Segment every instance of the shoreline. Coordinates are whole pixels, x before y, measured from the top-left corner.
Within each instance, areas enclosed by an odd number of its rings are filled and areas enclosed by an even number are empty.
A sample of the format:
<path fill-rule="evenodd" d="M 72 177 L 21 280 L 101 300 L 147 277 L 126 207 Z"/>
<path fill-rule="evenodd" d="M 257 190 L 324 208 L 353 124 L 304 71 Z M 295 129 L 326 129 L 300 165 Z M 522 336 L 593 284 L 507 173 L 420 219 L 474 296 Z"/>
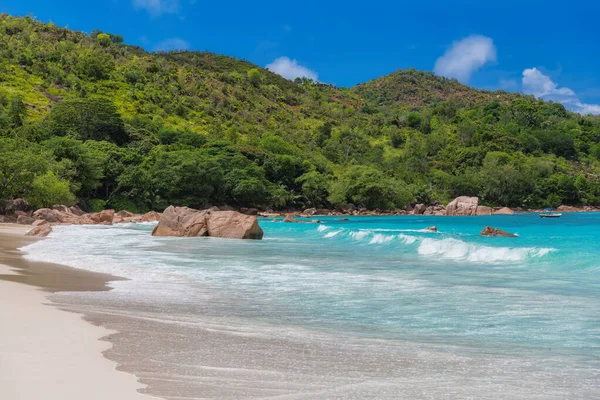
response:
<path fill-rule="evenodd" d="M 123 279 L 111 275 L 89 272 L 55 264 L 32 262 L 24 259 L 19 248 L 39 239 L 23 236 L 31 227 L 22 225 L 0 224 L 0 314 L 3 328 L 0 332 L 0 397 L 9 399 L 32 400 L 46 399 L 50 400 L 89 399 L 140 400 L 154 398 L 137 392 L 145 387 L 135 376 L 118 370 L 118 364 L 104 357 L 104 353 L 112 348 L 112 344 L 103 338 L 117 332 L 85 322 L 83 314 L 64 311 L 48 298 L 49 294 L 61 291 L 106 291 L 111 289 L 106 282 Z"/>

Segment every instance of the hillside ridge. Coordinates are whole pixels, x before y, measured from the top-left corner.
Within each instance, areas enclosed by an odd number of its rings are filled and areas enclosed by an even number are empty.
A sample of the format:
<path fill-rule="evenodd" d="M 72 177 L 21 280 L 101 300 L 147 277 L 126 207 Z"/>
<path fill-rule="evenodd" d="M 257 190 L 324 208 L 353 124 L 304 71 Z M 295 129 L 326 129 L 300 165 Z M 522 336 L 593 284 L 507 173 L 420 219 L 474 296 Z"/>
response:
<path fill-rule="evenodd" d="M 247 61 L 207 52 L 148 52 L 139 47 L 125 45 L 120 35 L 94 31 L 90 35 L 34 20 L 1 14 L 0 27 L 0 199 L 23 197 L 36 206 L 77 203 L 90 210 L 110 207 L 138 211 L 163 208 L 169 204 L 194 206 L 225 205 L 266 208 L 338 207 L 350 203 L 360 207 L 386 209 L 401 208 L 413 203 L 442 204 L 459 195 L 479 196 L 483 204 L 531 208 L 561 205 L 599 205 L 600 118 L 572 113 L 563 106 L 515 93 L 484 91 L 426 72 L 407 69 L 349 88 L 340 88 L 306 79 L 289 80 Z"/>

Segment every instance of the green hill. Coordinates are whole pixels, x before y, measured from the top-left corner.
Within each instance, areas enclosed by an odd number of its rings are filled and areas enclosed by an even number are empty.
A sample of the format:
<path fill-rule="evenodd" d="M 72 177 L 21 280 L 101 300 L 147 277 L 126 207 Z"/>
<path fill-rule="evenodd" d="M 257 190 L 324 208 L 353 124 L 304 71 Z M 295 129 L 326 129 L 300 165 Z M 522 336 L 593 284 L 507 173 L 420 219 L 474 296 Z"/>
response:
<path fill-rule="evenodd" d="M 338 88 L 302 78 L 293 82 L 244 60 L 205 52 L 149 53 L 138 47 L 125 45 L 121 36 L 97 31 L 89 35 L 30 19 L 0 16 L 0 199 L 24 197 L 37 206 L 76 202 L 87 208 L 160 209 L 169 204 L 201 207 L 209 204 L 282 208 L 315 206 L 330 207 L 351 203 L 369 208 L 393 208 L 416 202 L 444 202 L 456 195 L 478 195 L 486 204 L 535 207 L 563 204 L 600 204 L 598 177 L 600 170 L 600 118 L 573 114 L 560 105 L 512 93 L 481 91 L 426 72 L 401 71 L 352 88 Z"/>

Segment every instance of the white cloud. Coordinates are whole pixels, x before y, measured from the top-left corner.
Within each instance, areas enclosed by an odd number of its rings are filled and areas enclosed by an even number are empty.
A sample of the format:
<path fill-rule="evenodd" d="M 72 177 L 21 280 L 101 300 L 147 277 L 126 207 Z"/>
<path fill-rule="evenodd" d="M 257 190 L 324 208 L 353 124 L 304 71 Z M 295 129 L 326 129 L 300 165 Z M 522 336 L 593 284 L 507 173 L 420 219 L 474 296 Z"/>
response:
<path fill-rule="evenodd" d="M 434 68 L 434 72 L 439 75 L 457 79 L 462 82 L 468 82 L 472 74 L 489 62 L 495 62 L 497 58 L 497 52 L 492 39 L 484 36 L 474 35 L 453 43 L 452 47 L 442 56 L 437 59 Z"/>
<path fill-rule="evenodd" d="M 524 93 L 532 94 L 536 97 L 561 103 L 576 112 L 583 114 L 600 114 L 600 105 L 582 103 L 576 93 L 571 89 L 567 87 L 560 87 L 546 75 L 534 67 L 523 70 L 522 83 Z"/>
<path fill-rule="evenodd" d="M 179 4 L 178 0 L 132 0 L 132 4 L 136 10 L 146 10 L 152 17 L 157 17 L 163 14 L 176 14 L 179 10 Z"/>
<path fill-rule="evenodd" d="M 190 43 L 180 38 L 169 38 L 160 42 L 154 46 L 154 51 L 165 51 L 182 50 L 186 50 L 190 48 Z"/>
<path fill-rule="evenodd" d="M 287 79 L 293 80 L 298 77 L 304 77 L 312 79 L 316 81 L 318 79 L 318 75 L 316 72 L 309 69 L 298 64 L 296 60 L 292 60 L 287 57 L 279 57 L 271 63 L 266 66 L 269 70 L 282 76 Z"/>

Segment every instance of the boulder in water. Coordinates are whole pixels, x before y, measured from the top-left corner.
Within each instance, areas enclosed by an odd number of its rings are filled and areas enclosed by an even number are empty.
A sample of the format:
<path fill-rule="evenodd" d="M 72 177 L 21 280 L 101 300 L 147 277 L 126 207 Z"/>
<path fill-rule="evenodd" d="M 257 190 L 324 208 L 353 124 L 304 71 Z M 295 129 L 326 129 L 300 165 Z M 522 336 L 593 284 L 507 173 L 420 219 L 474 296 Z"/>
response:
<path fill-rule="evenodd" d="M 432 232 L 438 232 L 438 230 L 436 226 L 430 226 L 425 228 L 424 229 L 424 230 Z"/>
<path fill-rule="evenodd" d="M 212 212 L 207 215 L 207 219 L 208 235 L 214 237 L 238 239 L 252 239 L 261 240 L 264 234 L 258 223 L 256 216 L 243 214 L 235 211 L 221 211 L 217 212 Z"/>
<path fill-rule="evenodd" d="M 515 213 L 513 210 L 507 207 L 504 207 L 494 211 L 493 215 L 514 215 Z"/>
<path fill-rule="evenodd" d="M 517 235 L 512 234 L 502 230 L 488 226 L 486 226 L 480 233 L 481 236 L 490 236 L 495 237 L 499 236 L 504 237 L 517 237 Z"/>
<path fill-rule="evenodd" d="M 246 239 L 262 239 L 264 233 L 258 224 L 256 216 L 247 215 L 234 211 L 221 211 L 197 210 L 186 207 L 176 207 L 170 206 L 165 210 L 161 216 L 158 225 L 153 229 L 152 236 L 168 236 L 195 237 L 208 236 L 225 238 Z"/>
<path fill-rule="evenodd" d="M 298 222 L 294 217 L 293 215 L 289 214 L 287 214 L 284 219 L 283 222 L 289 223 L 293 223 Z"/>
<path fill-rule="evenodd" d="M 192 237 L 208 236 L 208 230 L 206 220 L 206 215 L 210 212 L 206 210 L 201 211 L 185 207 L 179 207 L 169 206 L 162 214 L 158 223 L 151 234 L 154 236 L 169 236 Z"/>

